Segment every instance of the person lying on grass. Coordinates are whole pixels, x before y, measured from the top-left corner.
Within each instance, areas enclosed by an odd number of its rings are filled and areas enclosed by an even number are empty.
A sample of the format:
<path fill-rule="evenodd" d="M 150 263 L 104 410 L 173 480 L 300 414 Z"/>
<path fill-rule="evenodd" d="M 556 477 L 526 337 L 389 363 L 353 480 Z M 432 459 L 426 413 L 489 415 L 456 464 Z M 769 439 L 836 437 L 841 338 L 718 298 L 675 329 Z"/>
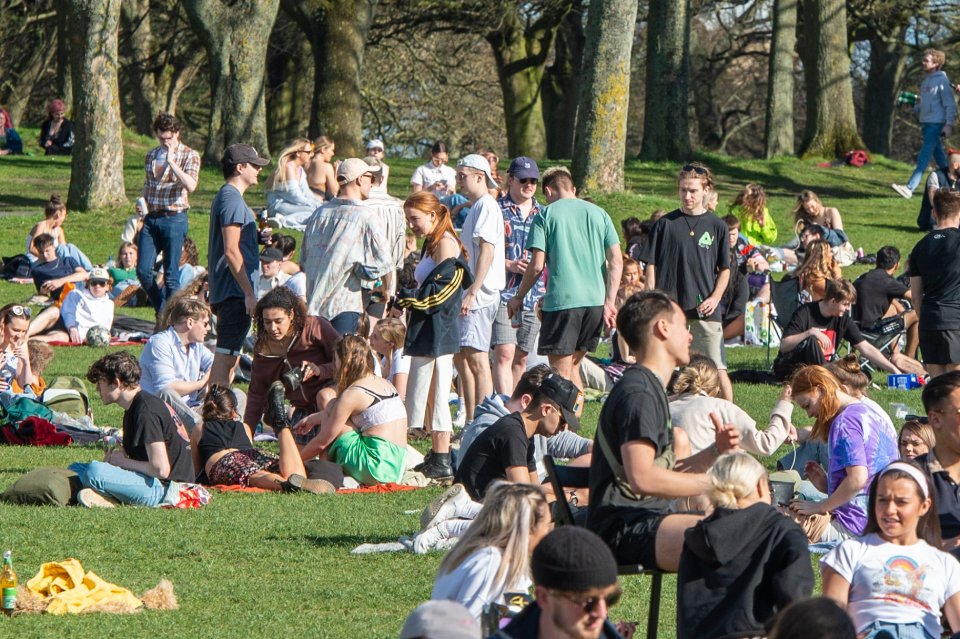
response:
<path fill-rule="evenodd" d="M 238 419 L 236 395 L 228 388 L 214 383 L 207 392 L 202 409 L 203 420 L 191 434 L 191 453 L 195 471 L 199 477 L 204 472 L 211 484 L 250 486 L 274 491 L 295 492 L 302 490 L 318 494 L 329 494 L 335 491 L 333 485 L 323 479 L 306 479 L 307 473 L 286 419 L 273 408 L 267 410 L 274 417 L 272 426 L 279 442 L 279 456 L 254 448 L 251 429 Z M 278 396 L 282 407 L 282 387 Z"/>
<path fill-rule="evenodd" d="M 167 405 L 160 399 L 140 389 L 140 367 L 135 357 L 125 350 L 107 354 L 95 362 L 87 372 L 87 380 L 94 385 L 104 405 L 117 404 L 124 410 L 122 449 L 105 451 L 104 462 L 74 463 L 69 468 L 78 474 L 84 489 L 76 496 L 80 504 L 89 507 L 112 507 L 118 503 L 154 507 L 177 504 L 180 499 L 181 482 L 193 482 L 194 476 L 185 429 L 177 426 Z"/>
<path fill-rule="evenodd" d="M 329 402 L 321 411 L 305 417 L 297 423 L 296 430 L 301 433 L 310 432 L 315 426 L 320 425 L 320 432 L 299 451 L 304 461 L 319 456 L 342 466 L 345 472 L 363 485 L 401 481 L 406 468 L 407 444 L 407 427 L 406 408 L 395 388 L 387 381 L 377 376 L 373 370 L 373 355 L 367 340 L 357 335 L 347 334 L 336 344 L 334 360 L 337 372 L 337 397 Z"/>

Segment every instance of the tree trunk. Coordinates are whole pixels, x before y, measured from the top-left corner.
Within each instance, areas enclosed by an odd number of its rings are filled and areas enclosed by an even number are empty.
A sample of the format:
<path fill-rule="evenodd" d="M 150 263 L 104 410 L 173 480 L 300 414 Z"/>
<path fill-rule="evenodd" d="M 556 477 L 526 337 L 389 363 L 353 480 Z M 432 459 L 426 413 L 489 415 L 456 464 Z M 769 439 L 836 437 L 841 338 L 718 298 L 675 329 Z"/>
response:
<path fill-rule="evenodd" d="M 224 147 L 234 143 L 243 143 L 251 145 L 264 155 L 268 154 L 268 144 L 264 93 L 267 44 L 277 13 L 280 0 L 241 0 L 230 2 L 223 0 L 184 0 L 183 4 L 195 32 L 207 51 L 212 88 L 210 130 L 204 155 L 207 161 L 219 161 Z"/>
<path fill-rule="evenodd" d="M 572 170 L 575 183 L 585 192 L 610 192 L 622 190 L 626 140 L 626 120 L 629 98 L 631 54 L 638 7 L 636 0 L 592 0 L 589 9 L 583 67 L 585 75 L 581 93 Z"/>
<path fill-rule="evenodd" d="M 798 0 L 775 0 L 773 10 L 773 30 L 769 63 L 767 100 L 764 139 L 764 158 L 769 159 L 779 156 L 792 156 L 794 152 L 794 80 L 797 16 Z"/>
<path fill-rule="evenodd" d="M 487 34 L 486 38 L 492 48 L 497 64 L 497 73 L 503 96 L 509 156 L 545 157 L 546 153 L 546 133 L 542 103 L 542 87 L 547 59 L 560 23 L 571 7 L 565 3 L 546 8 L 532 25 L 525 27 L 517 5 L 506 4 L 498 29 Z"/>
<path fill-rule="evenodd" d="M 890 155 L 892 147 L 893 127 L 895 116 L 895 103 L 897 91 L 901 83 L 905 65 L 904 43 L 905 27 L 891 39 L 878 35 L 870 40 L 871 50 L 871 62 L 867 80 L 863 113 L 863 137 L 868 149 L 883 155 Z"/>
<path fill-rule="evenodd" d="M 277 44 L 275 49 L 272 43 L 267 64 L 267 88 L 268 134 L 271 148 L 278 149 L 285 147 L 294 138 L 303 137 L 308 124 L 308 113 L 305 119 L 304 102 L 309 94 L 309 76 L 303 72 L 310 58 L 309 46 L 297 29 L 296 38 L 287 38 L 287 31 L 281 32 L 283 40 L 273 39 Z M 274 36 L 279 35 L 275 29 Z"/>
<path fill-rule="evenodd" d="M 581 3 L 577 2 L 575 7 L 566 15 L 559 28 L 555 39 L 553 64 L 547 67 L 542 84 L 542 96 L 547 139 L 547 156 L 552 159 L 572 158 L 578 106 L 579 84 L 585 40 L 582 21 L 583 11 Z"/>
<path fill-rule="evenodd" d="M 338 155 L 346 157 L 360 155 L 363 149 L 361 76 L 366 42 L 378 0 L 282 0 L 283 8 L 304 32 L 311 44 L 314 62 L 314 89 L 312 99 L 309 131 L 311 138 L 322 134 L 336 141 Z"/>
<path fill-rule="evenodd" d="M 119 103 L 118 68 L 118 34 L 121 0 L 69 0 L 70 54 L 74 92 L 73 119 L 75 123 L 76 141 L 72 156 L 72 167 L 68 201 L 71 209 L 84 211 L 112 206 L 119 206 L 126 203 L 123 179 L 123 152 Z"/>
<path fill-rule="evenodd" d="M 56 4 L 57 10 L 56 26 L 57 32 L 56 67 L 57 71 L 56 78 L 56 88 L 58 96 L 67 105 L 72 105 L 73 96 L 69 52 L 69 26 L 67 22 L 68 9 L 65 0 L 57 0 Z"/>
<path fill-rule="evenodd" d="M 664 160 L 683 161 L 690 157 L 690 139 L 688 117 L 689 48 L 690 20 L 689 0 L 659 0 L 650 3 L 647 30 L 646 90 L 645 99 L 644 132 L 639 158 L 650 161 L 660 161 Z"/>
<path fill-rule="evenodd" d="M 812 58 L 814 78 L 813 96 L 808 97 L 808 106 L 814 109 L 807 116 L 802 156 L 840 157 L 847 151 L 865 146 L 857 130 L 851 83 L 845 0 L 804 0 L 805 30 L 807 37 L 808 58 Z"/>
<path fill-rule="evenodd" d="M 153 48 L 153 39 L 150 15 L 150 0 L 127 0 L 123 2 L 122 17 L 126 33 L 125 44 L 126 54 L 131 62 L 127 68 L 129 78 L 135 130 L 142 135 L 152 135 L 152 121 L 157 111 L 156 105 L 157 89 L 153 75 L 148 68 Z"/>

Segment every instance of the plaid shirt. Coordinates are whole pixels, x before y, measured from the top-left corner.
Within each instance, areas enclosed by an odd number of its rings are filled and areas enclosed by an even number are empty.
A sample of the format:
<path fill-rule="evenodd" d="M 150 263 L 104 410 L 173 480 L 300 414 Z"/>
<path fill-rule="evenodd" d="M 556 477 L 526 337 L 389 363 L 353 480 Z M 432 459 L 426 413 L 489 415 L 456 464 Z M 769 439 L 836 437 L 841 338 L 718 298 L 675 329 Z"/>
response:
<path fill-rule="evenodd" d="M 534 218 L 542 209 L 541 205 L 534 199 L 532 208 L 529 215 L 525 219 L 520 208 L 507 193 L 498 199 L 498 203 L 501 208 L 504 221 L 505 255 L 506 260 L 516 260 L 522 257 L 530 228 Z M 536 302 L 544 296 L 546 289 L 547 270 L 545 268 L 524 299 L 524 310 L 532 311 Z M 506 303 L 515 295 L 522 280 L 523 274 L 507 271 L 506 287 L 501 293 L 501 302 Z"/>
<path fill-rule="evenodd" d="M 160 179 L 155 177 L 156 173 L 155 169 L 158 155 L 165 149 L 159 146 L 148 152 L 145 162 L 145 169 L 146 177 L 142 193 L 150 212 L 156 212 L 165 210 L 176 211 L 184 211 L 190 208 L 187 190 L 165 163 Z M 172 159 L 185 173 L 197 179 L 200 166 L 200 158 L 198 153 L 194 150 L 181 143 L 175 152 Z M 171 158 L 167 157 L 168 163 Z"/>

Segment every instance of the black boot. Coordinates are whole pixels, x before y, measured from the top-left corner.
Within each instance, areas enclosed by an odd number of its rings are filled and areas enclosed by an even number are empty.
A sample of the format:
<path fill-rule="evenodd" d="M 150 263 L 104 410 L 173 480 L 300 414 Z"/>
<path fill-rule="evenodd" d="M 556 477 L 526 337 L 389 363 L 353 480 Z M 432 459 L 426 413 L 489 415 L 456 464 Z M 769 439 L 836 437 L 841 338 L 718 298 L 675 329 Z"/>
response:
<path fill-rule="evenodd" d="M 448 479 L 454 476 L 454 472 L 451 463 L 451 457 L 449 452 L 443 453 L 432 452 L 429 458 L 425 463 L 420 471 L 425 476 L 430 479 Z"/>
<path fill-rule="evenodd" d="M 267 396 L 267 403 L 264 410 L 263 419 L 264 423 L 272 427 L 275 433 L 285 428 L 290 428 L 284 407 L 284 402 L 285 394 L 283 385 L 280 381 L 276 381 L 270 386 Z"/>

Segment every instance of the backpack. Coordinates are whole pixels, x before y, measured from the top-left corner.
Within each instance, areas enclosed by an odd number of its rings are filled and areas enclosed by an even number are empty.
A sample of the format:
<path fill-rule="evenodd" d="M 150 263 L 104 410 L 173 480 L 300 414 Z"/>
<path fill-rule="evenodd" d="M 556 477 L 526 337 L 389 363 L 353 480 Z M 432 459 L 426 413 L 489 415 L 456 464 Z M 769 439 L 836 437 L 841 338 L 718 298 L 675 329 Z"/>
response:
<path fill-rule="evenodd" d="M 54 379 L 48 386 L 41 396 L 42 403 L 55 412 L 64 413 L 74 418 L 79 418 L 89 414 L 89 396 L 84 381 L 78 377 L 62 376 Z"/>
<path fill-rule="evenodd" d="M 850 165 L 859 168 L 863 166 L 870 161 L 868 153 L 863 150 L 854 150 L 847 152 L 844 156 L 844 161 Z"/>
<path fill-rule="evenodd" d="M 2 271 L 0 271 L 0 279 L 27 278 L 31 278 L 31 263 L 29 258 L 24 254 L 3 258 L 2 263 Z"/>

